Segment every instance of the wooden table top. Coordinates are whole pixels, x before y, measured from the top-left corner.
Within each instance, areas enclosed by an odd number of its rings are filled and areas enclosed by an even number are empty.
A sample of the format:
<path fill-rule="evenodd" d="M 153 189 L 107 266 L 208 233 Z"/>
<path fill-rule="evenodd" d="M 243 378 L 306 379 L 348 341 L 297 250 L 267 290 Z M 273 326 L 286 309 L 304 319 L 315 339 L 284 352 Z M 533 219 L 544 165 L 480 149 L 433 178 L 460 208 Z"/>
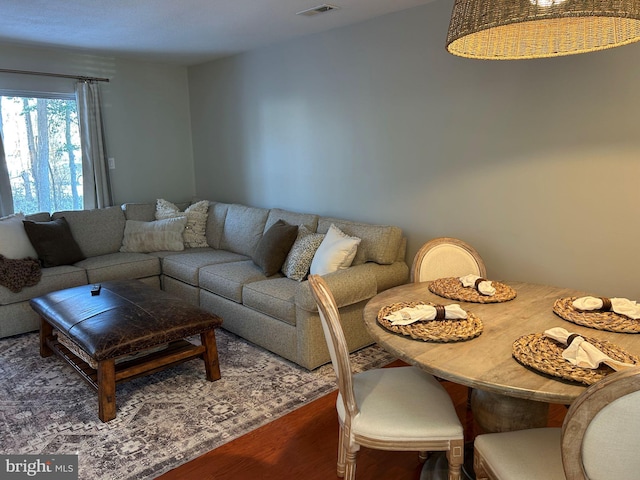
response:
<path fill-rule="evenodd" d="M 554 301 L 560 297 L 588 295 L 587 293 L 565 288 L 518 282 L 503 282 L 516 290 L 518 297 L 508 302 L 489 304 L 469 303 L 446 299 L 431 293 L 428 289 L 429 282 L 407 284 L 384 291 L 370 300 L 364 309 L 364 318 L 367 329 L 377 343 L 406 362 L 417 366 L 434 375 L 463 385 L 513 397 L 559 404 L 570 404 L 586 387 L 579 384 L 568 382 L 538 373 L 520 364 L 512 357 L 511 350 L 514 341 L 525 334 L 541 333 L 550 328 L 558 326 L 569 331 L 594 338 L 608 340 L 631 353 L 640 356 L 640 334 L 631 334 L 608 332 L 580 326 L 559 317 L 552 310 Z M 472 312 L 482 320 L 485 329 L 480 336 L 468 341 L 449 343 L 438 343 L 426 342 L 390 332 L 378 324 L 376 318 L 381 307 L 404 301 L 422 301 L 442 304 L 459 303 L 463 309 Z"/>

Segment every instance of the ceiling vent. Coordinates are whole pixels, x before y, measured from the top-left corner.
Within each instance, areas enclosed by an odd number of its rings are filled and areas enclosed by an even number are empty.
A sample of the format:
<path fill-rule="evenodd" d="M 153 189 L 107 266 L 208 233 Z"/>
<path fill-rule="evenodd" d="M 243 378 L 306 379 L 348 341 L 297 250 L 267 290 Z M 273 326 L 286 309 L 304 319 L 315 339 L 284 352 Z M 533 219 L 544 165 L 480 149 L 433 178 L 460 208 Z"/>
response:
<path fill-rule="evenodd" d="M 306 10 L 304 10 L 296 13 L 296 15 L 307 16 L 314 16 L 320 14 L 326 13 L 340 8 L 337 6 L 327 4 L 323 4 Z"/>

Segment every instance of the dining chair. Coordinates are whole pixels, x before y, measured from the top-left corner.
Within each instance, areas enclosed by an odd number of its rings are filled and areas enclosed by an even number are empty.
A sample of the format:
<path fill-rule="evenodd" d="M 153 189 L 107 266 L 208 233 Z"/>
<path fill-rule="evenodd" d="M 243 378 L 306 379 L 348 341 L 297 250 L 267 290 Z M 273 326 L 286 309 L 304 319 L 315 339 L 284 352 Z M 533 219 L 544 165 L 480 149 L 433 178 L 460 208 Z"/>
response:
<path fill-rule="evenodd" d="M 486 279 L 486 267 L 478 252 L 470 245 L 460 239 L 449 237 L 438 237 L 427 242 L 419 249 L 414 258 L 411 270 L 411 282 L 422 282 L 445 277 L 462 276 L 469 274 L 475 274 Z"/>
<path fill-rule="evenodd" d="M 476 437 L 474 445 L 474 467 L 477 480 L 557 480 L 629 479 L 638 477 L 640 470 L 640 456 L 637 451 L 638 433 L 640 429 L 640 368 L 613 373 L 588 388 L 571 404 L 561 428 L 540 428 L 509 432 L 485 434 Z"/>
<path fill-rule="evenodd" d="M 338 476 L 351 480 L 355 479 L 356 457 L 361 446 L 374 449 L 397 451 L 418 451 L 421 462 L 427 458 L 427 452 L 444 451 L 448 462 L 448 480 L 460 480 L 464 453 L 463 428 L 458 418 L 450 396 L 434 377 L 414 366 L 374 369 L 352 374 L 349 352 L 342 327 L 339 311 L 333 295 L 324 279 L 317 275 L 309 275 L 308 281 L 319 310 L 319 315 L 335 373 L 339 391 L 336 404 L 340 427 L 339 431 L 337 471 Z"/>
<path fill-rule="evenodd" d="M 484 262 L 479 254 L 472 246 L 460 239 L 449 237 L 437 237 L 423 244 L 416 254 L 411 268 L 410 281 L 416 283 L 423 282 L 445 277 L 459 277 L 469 274 L 474 274 L 486 279 L 486 268 Z M 469 409 L 471 405 L 472 390 L 470 387 L 467 392 L 467 402 Z"/>

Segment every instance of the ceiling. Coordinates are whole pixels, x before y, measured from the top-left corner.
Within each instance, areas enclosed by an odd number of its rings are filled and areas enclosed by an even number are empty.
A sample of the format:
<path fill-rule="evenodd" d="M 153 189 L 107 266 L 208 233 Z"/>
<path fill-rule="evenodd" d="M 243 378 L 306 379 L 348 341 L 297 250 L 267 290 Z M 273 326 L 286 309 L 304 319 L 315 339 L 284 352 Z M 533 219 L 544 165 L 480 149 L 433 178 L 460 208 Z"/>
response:
<path fill-rule="evenodd" d="M 0 42 L 28 46 L 63 48 L 101 55 L 125 57 L 184 65 L 192 65 L 306 35 L 326 31 L 428 3 L 435 0 L 340 0 L 325 2 L 341 8 L 326 13 L 312 16 L 300 16 L 295 13 L 324 4 L 321 0 L 69 0 L 3 0 L 0 17 Z"/>

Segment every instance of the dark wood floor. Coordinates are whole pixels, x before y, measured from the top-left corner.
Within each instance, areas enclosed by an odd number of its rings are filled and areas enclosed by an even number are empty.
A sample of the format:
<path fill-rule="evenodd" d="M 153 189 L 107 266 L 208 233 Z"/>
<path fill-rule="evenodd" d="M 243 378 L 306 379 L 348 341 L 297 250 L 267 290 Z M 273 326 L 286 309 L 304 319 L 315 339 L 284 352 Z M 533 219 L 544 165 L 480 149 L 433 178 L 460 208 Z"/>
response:
<path fill-rule="evenodd" d="M 167 473 L 157 478 L 164 480 L 276 480 L 288 479 L 323 480 L 337 478 L 336 469 L 338 430 L 338 421 L 335 406 L 337 392 L 333 392 L 274 421 Z M 419 480 L 421 466 L 416 452 L 390 452 L 361 448 L 357 461 L 357 478 L 371 480 Z M 443 384 L 453 399 L 457 412 L 467 431 L 466 435 L 471 439 L 478 432 L 467 406 L 467 388 L 444 380 Z M 565 406 L 551 405 L 549 426 L 561 426 L 566 410 Z"/>

